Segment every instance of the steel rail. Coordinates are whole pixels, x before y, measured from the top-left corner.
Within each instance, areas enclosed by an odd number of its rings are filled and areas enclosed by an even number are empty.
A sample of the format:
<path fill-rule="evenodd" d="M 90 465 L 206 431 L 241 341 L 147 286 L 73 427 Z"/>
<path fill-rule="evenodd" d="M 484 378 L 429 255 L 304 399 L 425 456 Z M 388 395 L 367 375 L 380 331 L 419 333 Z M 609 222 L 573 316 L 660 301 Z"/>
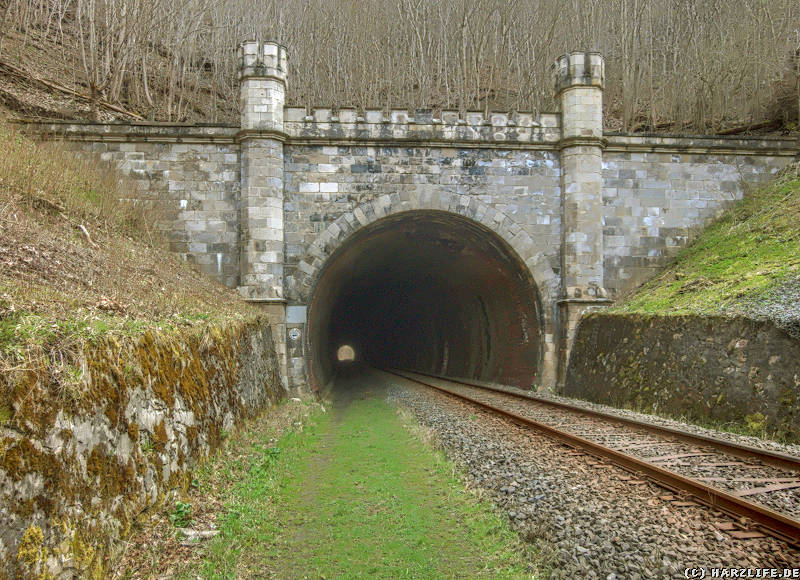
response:
<path fill-rule="evenodd" d="M 456 383 L 514 397 L 547 406 L 602 419 L 608 421 L 627 425 L 661 435 L 667 434 L 686 442 L 708 446 L 738 457 L 757 460 L 765 464 L 793 471 L 800 471 L 800 457 L 727 441 L 709 436 L 689 433 L 674 428 L 652 424 L 574 405 L 545 399 L 490 386 L 465 379 L 456 379 L 415 371 L 391 371 L 423 376 Z"/>
<path fill-rule="evenodd" d="M 667 470 L 642 460 L 515 413 L 407 375 L 401 371 L 384 369 L 385 372 L 410 380 L 510 419 L 519 424 L 536 430 L 571 447 L 609 461 L 626 470 L 647 478 L 659 485 L 675 492 L 684 492 L 700 503 L 724 512 L 736 518 L 744 517 L 752 520 L 758 529 L 796 546 L 800 546 L 800 521 L 787 517 L 780 513 L 692 479 Z"/>

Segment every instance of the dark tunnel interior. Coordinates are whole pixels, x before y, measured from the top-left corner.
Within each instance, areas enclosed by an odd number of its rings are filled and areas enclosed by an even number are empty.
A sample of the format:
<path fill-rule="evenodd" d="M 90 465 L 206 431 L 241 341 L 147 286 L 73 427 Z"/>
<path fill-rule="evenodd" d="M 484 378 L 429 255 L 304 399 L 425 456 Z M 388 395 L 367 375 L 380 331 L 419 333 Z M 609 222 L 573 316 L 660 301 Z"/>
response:
<path fill-rule="evenodd" d="M 310 380 L 314 389 L 322 388 L 354 362 L 338 358 L 353 358 L 356 363 L 412 370 L 444 376 L 501 382 L 528 388 L 537 382 L 542 355 L 541 311 L 537 290 L 527 268 L 497 234 L 470 220 L 444 211 L 409 211 L 379 220 L 353 235 L 330 258 L 315 287 L 309 311 L 307 340 Z"/>

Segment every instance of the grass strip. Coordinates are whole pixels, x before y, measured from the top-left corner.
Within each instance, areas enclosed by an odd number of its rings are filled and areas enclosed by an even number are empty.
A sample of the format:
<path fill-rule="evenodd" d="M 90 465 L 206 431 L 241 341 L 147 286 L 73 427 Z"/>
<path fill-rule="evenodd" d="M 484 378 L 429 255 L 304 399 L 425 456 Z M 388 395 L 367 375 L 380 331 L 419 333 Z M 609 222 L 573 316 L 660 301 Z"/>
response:
<path fill-rule="evenodd" d="M 262 577 L 301 578 L 534 578 L 531 567 L 537 556 L 523 548 L 505 521 L 492 512 L 491 507 L 465 490 L 451 464 L 438 452 L 423 444 L 410 427 L 409 422 L 379 396 L 369 396 L 338 404 L 328 414 L 317 413 L 302 427 L 284 435 L 278 442 L 255 441 L 246 454 L 215 468 L 226 470 L 236 479 L 227 499 L 227 512 L 221 519 L 221 533 L 209 547 L 205 561 L 190 575 L 206 578 Z"/>

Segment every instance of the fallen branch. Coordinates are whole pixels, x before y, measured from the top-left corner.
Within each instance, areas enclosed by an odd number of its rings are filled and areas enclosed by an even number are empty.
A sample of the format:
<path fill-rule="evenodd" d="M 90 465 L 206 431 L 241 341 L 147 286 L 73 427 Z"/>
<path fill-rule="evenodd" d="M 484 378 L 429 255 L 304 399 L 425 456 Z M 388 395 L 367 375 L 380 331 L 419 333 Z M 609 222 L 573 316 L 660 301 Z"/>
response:
<path fill-rule="evenodd" d="M 775 120 L 771 120 L 762 122 L 740 126 L 724 130 L 718 132 L 717 135 L 723 136 L 739 134 L 762 129 L 772 128 L 776 128 L 780 126 L 782 122 Z"/>
<path fill-rule="evenodd" d="M 216 536 L 221 532 L 218 530 L 195 530 L 188 528 L 179 528 L 179 532 L 183 534 L 186 539 L 179 544 L 182 546 L 194 546 L 202 540 L 209 539 Z"/>
<path fill-rule="evenodd" d="M 91 96 L 85 95 L 62 85 L 37 77 L 30 73 L 6 62 L 0 61 L 0 67 L 18 76 L 42 85 L 46 87 L 69 95 L 91 103 L 95 102 L 99 105 L 107 109 L 130 116 L 138 120 L 144 120 L 144 117 L 120 107 L 102 99 L 93 100 Z"/>
<path fill-rule="evenodd" d="M 98 245 L 92 240 L 90 235 L 88 231 L 85 227 L 85 226 L 81 224 L 77 224 L 77 228 L 81 231 L 87 240 L 90 245 L 95 248 L 98 248 Z"/>
<path fill-rule="evenodd" d="M 45 198 L 37 196 L 32 196 L 32 206 L 35 208 L 40 209 L 44 208 L 54 214 L 57 213 L 62 214 L 66 212 L 66 209 L 59 205 Z"/>

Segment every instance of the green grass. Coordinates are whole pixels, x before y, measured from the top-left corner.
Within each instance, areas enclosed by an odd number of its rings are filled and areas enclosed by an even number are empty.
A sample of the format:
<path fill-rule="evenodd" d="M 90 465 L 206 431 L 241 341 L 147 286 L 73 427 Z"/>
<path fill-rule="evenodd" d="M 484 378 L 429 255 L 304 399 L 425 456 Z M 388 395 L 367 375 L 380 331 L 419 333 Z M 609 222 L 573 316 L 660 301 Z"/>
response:
<path fill-rule="evenodd" d="M 255 442 L 246 456 L 231 460 L 221 467 L 235 483 L 221 525 L 222 532 L 210 546 L 204 562 L 187 577 L 220 578 L 260 577 L 299 578 L 530 578 L 529 557 L 505 522 L 491 512 L 491 507 L 464 490 L 450 464 L 437 452 L 422 444 L 395 410 L 380 398 L 367 398 L 326 414 L 315 414 L 303 430 L 288 433 L 279 440 Z"/>
<path fill-rule="evenodd" d="M 785 280 L 800 275 L 800 180 L 796 166 L 769 185 L 747 195 L 698 236 L 694 242 L 680 253 L 674 264 L 621 302 L 613 311 L 664 314 L 711 314 L 736 313 Z"/>

